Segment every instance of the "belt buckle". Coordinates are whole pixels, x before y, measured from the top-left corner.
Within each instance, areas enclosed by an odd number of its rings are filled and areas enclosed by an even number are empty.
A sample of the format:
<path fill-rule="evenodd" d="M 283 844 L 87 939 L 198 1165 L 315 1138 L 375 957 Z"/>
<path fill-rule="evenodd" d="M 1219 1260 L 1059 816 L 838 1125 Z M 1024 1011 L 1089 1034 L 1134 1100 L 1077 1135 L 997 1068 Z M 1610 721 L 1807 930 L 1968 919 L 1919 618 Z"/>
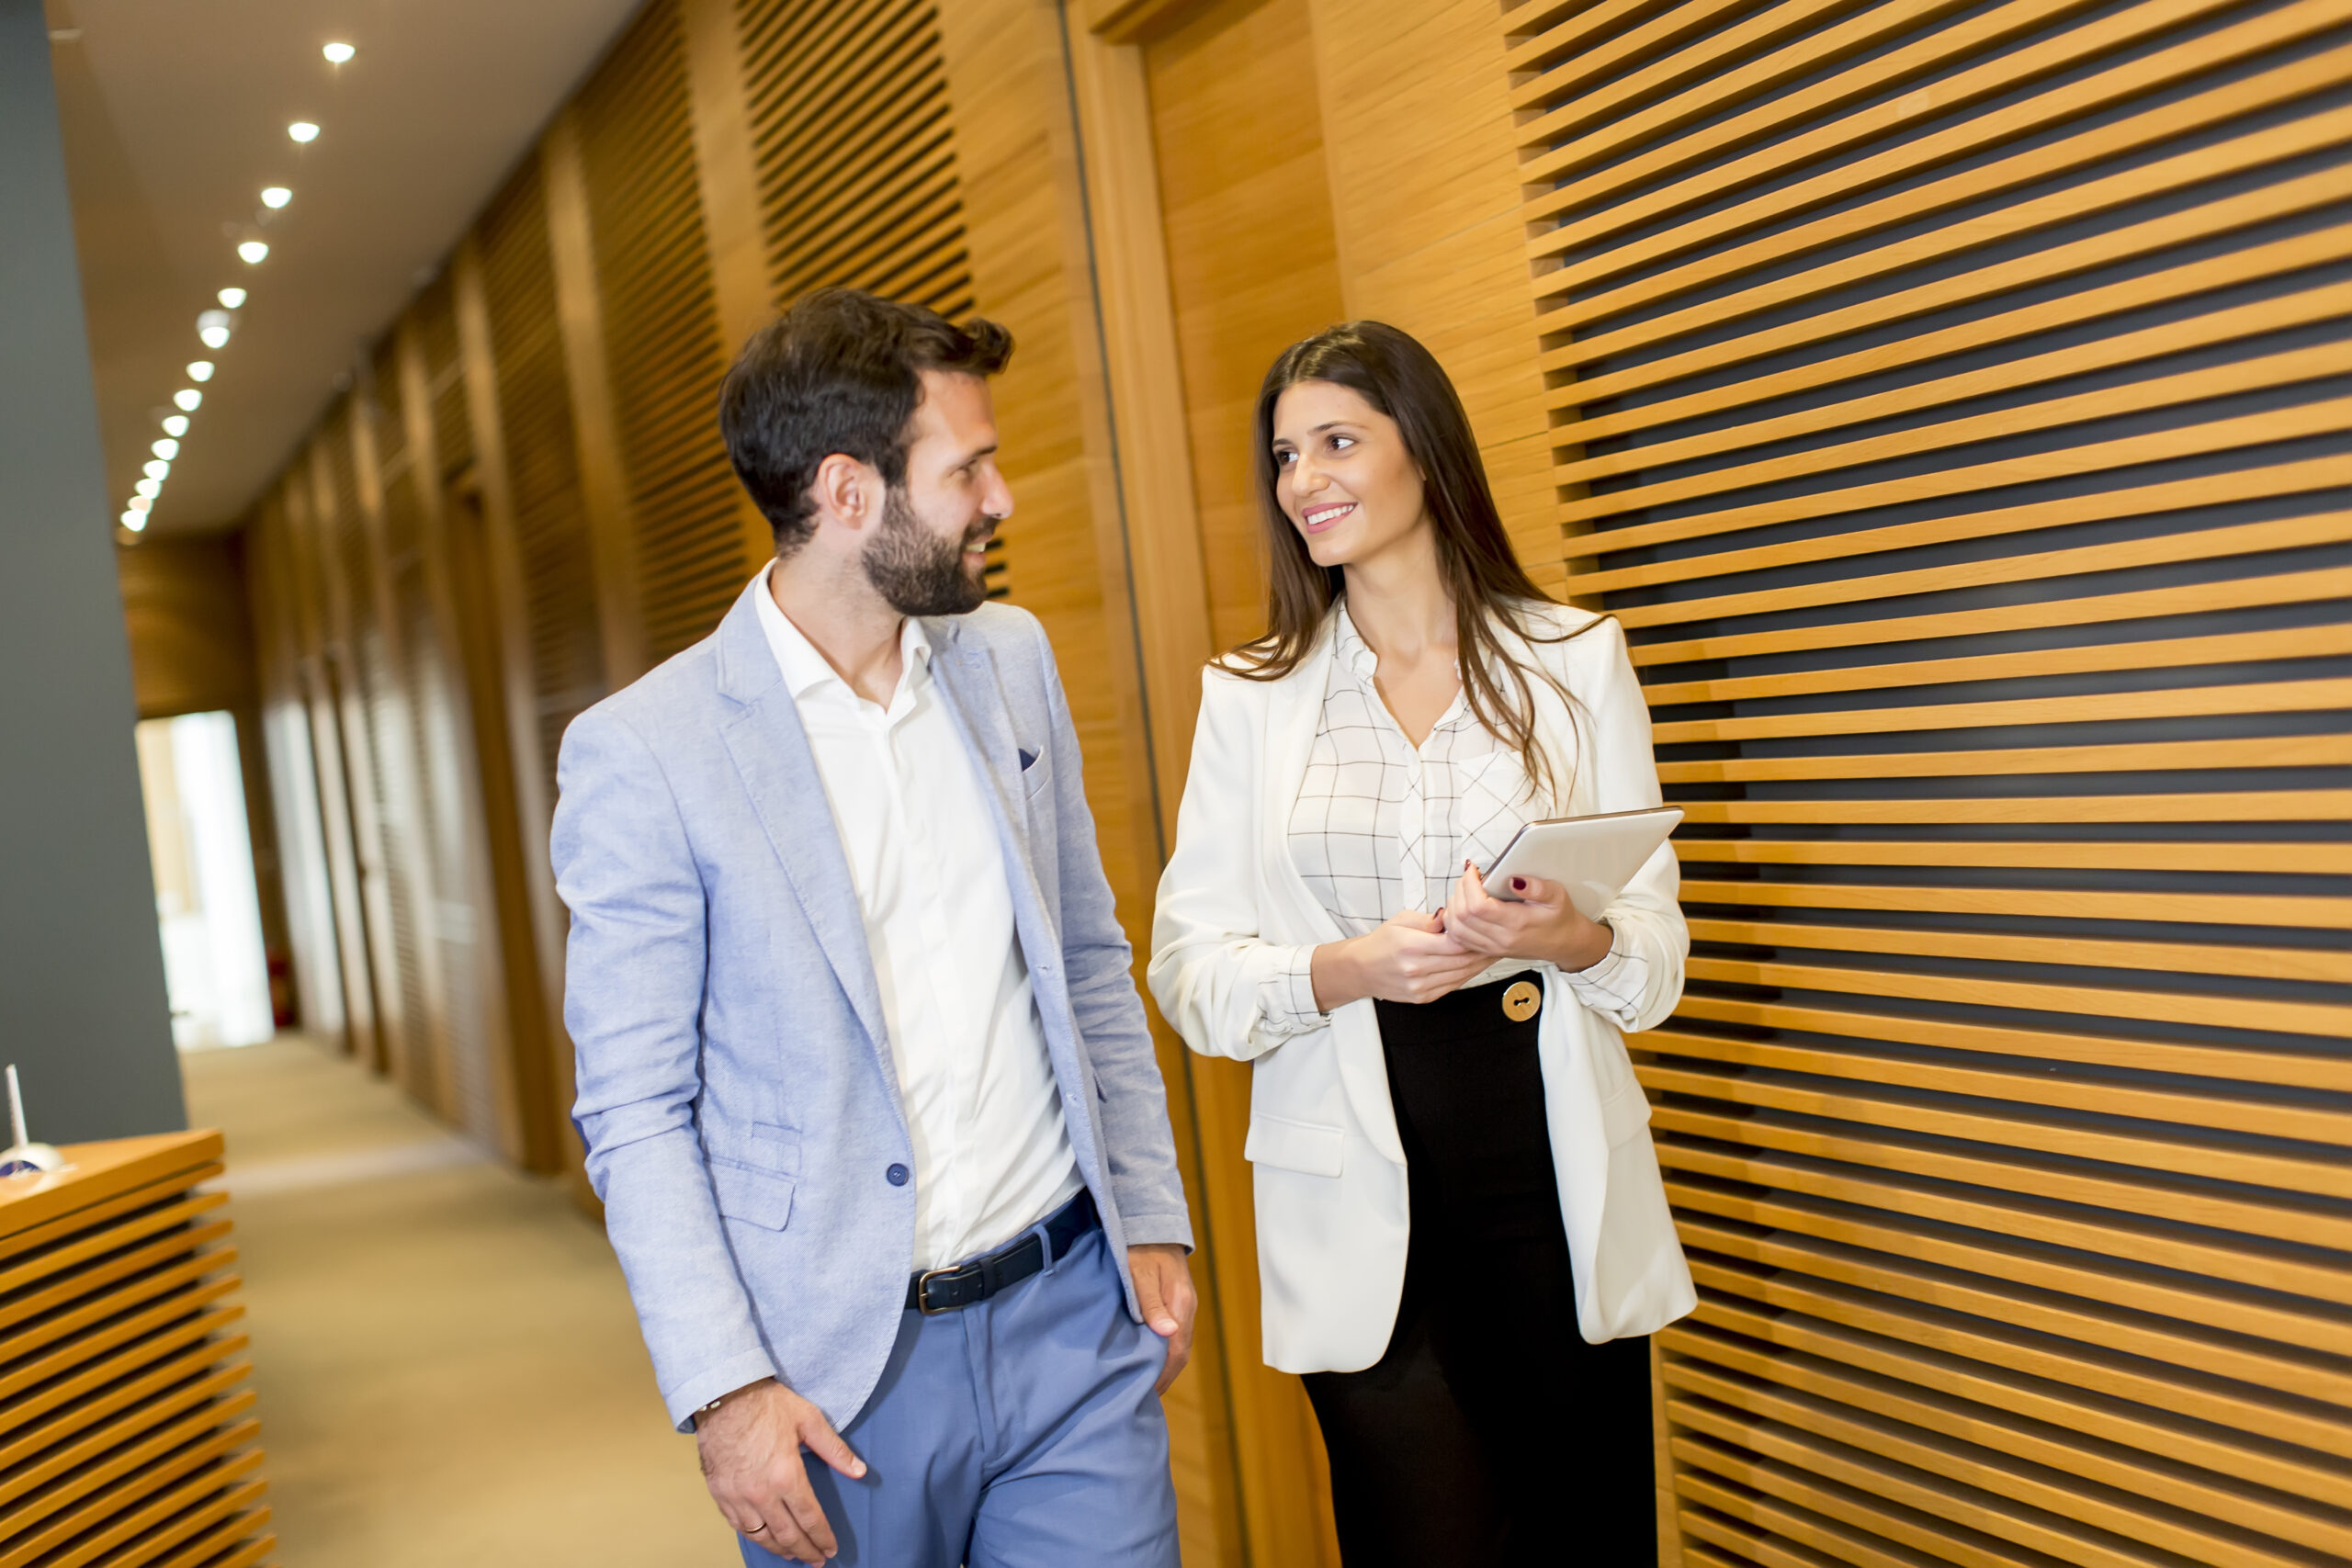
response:
<path fill-rule="evenodd" d="M 925 1271 L 918 1277 L 916 1296 L 917 1309 L 922 1315 L 928 1316 L 940 1315 L 957 1309 L 955 1305 L 932 1305 L 930 1287 L 933 1280 L 959 1272 L 959 1266 L 949 1266 Z"/>

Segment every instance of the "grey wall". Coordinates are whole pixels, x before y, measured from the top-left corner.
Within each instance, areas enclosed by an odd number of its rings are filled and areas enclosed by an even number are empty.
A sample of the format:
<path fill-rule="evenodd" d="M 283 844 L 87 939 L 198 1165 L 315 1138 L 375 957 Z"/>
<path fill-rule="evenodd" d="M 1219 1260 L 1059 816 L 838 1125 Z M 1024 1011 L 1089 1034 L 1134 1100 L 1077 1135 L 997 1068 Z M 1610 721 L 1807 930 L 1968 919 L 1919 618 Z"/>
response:
<path fill-rule="evenodd" d="M 187 1124 L 171 1038 L 133 739 L 134 707 L 60 135 L 41 0 L 0 0 L 0 1060 L 19 1065 L 34 1137 L 56 1143 L 175 1130 Z"/>

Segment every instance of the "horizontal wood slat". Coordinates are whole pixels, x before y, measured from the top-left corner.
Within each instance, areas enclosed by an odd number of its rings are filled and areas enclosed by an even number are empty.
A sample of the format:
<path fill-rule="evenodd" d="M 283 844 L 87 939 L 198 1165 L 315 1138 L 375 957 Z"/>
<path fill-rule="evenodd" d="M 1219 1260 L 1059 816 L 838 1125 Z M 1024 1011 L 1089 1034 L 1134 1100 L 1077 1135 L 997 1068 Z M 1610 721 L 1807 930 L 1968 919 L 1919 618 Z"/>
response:
<path fill-rule="evenodd" d="M 228 1299 L 236 1287 L 222 1192 L 197 1186 L 220 1175 L 219 1134 L 196 1133 L 74 1146 L 65 1171 L 36 1179 L 31 1190 L 0 1195 L 0 1313 L 9 1325 L 0 1332 L 0 1564 L 133 1564 L 165 1560 L 202 1537 L 204 1563 L 225 1556 L 256 1562 L 267 1510 L 252 1511 L 263 1488 L 243 1335 L 232 1332 L 243 1309 Z"/>
<path fill-rule="evenodd" d="M 1868 0 L 1849 7 L 1520 6 L 1505 14 L 1559 533 L 1538 580 L 1615 615 L 1644 681 L 1694 944 L 1676 1019 L 1629 1042 L 1702 1301 L 1660 1343 L 1675 1540 L 1683 1564 L 2309 1565 L 2352 1551 L 2352 474 L 2345 200 L 2352 16 L 2337 0 L 2012 0 L 1974 7 Z"/>

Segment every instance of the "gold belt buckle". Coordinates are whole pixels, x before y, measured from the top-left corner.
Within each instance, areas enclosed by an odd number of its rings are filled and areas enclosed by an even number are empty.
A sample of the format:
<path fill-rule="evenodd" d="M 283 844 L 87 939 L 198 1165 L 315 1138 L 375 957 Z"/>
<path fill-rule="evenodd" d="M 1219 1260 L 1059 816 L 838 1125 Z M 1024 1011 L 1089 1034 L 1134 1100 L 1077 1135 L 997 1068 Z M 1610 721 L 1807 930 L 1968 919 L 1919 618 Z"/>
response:
<path fill-rule="evenodd" d="M 1520 980 L 1510 986 L 1501 998 L 1502 1012 L 1513 1022 L 1524 1021 L 1535 1015 L 1542 1004 L 1543 996 L 1541 988 L 1533 982 Z"/>
<path fill-rule="evenodd" d="M 920 1277 L 916 1292 L 918 1312 L 924 1316 L 940 1315 L 956 1308 L 945 1306 L 935 1306 L 931 1303 L 929 1287 L 933 1280 L 957 1273 L 960 1266 L 947 1266 L 924 1271 Z"/>

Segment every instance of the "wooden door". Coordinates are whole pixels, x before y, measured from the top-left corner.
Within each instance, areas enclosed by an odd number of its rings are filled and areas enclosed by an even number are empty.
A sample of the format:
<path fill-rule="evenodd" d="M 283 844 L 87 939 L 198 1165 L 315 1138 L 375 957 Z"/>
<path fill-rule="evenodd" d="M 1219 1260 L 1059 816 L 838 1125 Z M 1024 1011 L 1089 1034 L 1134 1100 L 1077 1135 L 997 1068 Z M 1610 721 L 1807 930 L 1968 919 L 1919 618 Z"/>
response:
<path fill-rule="evenodd" d="M 486 517 L 479 484 L 464 481 L 451 488 L 446 505 L 445 525 L 454 623 L 483 819 L 482 841 L 488 863 L 508 1061 L 502 1065 L 521 1164 L 532 1170 L 555 1170 L 562 1161 L 558 1100 L 541 975 L 534 932 L 528 863 L 523 842 L 502 648 L 496 630 L 503 621 L 491 565 Z"/>
<path fill-rule="evenodd" d="M 1306 0 L 1222 0 L 1200 7 L 1142 47 L 1188 439 L 1214 643 L 1226 649 L 1257 635 L 1264 625 L 1264 553 L 1253 483 L 1251 412 L 1264 372 L 1282 348 L 1344 316 Z"/>

